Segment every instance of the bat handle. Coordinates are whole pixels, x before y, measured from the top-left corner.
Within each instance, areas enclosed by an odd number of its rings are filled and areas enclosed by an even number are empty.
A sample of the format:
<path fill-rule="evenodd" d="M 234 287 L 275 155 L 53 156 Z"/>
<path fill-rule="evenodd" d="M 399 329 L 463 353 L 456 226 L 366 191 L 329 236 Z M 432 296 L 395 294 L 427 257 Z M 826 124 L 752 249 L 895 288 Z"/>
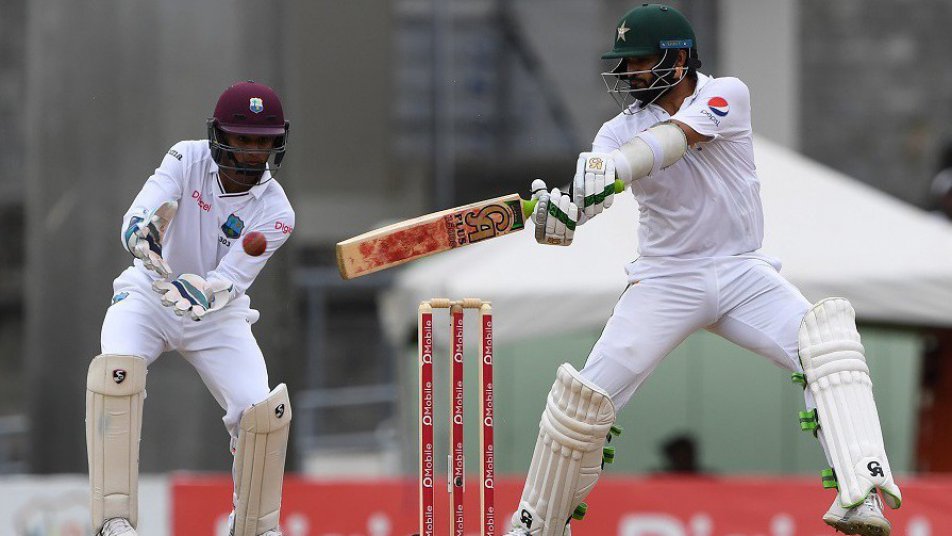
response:
<path fill-rule="evenodd" d="M 522 207 L 524 218 L 529 218 L 534 211 L 537 204 L 537 199 L 531 199 L 529 200 L 522 200 Z M 617 195 L 621 193 L 626 189 L 626 185 L 621 179 L 616 179 L 614 183 L 614 191 Z"/>
<path fill-rule="evenodd" d="M 537 204 L 537 199 L 532 199 L 528 200 L 522 200 L 521 204 L 524 218 L 528 220 L 533 213 Z"/>

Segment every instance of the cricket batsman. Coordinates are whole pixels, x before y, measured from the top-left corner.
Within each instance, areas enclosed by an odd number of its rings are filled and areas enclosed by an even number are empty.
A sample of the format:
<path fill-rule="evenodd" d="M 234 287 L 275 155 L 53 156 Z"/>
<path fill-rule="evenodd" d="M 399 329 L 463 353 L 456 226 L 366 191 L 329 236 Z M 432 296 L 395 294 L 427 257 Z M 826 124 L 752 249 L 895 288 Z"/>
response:
<path fill-rule="evenodd" d="M 801 428 L 814 432 L 831 467 L 822 472 L 824 487 L 839 490 L 822 520 L 839 531 L 867 536 L 888 536 L 891 526 L 882 513 L 882 501 L 894 509 L 902 503 L 886 454 L 866 360 L 850 302 L 842 298 L 827 298 L 811 305 L 795 287 L 779 275 L 780 263 L 760 252 L 764 230 L 752 139 L 750 95 L 746 84 L 734 77 L 712 78 L 701 73 L 695 32 L 682 14 L 667 5 L 643 4 L 624 15 L 612 31 L 613 47 L 602 57 L 618 64 L 603 76 L 611 96 L 620 104 L 623 112 L 605 123 L 594 138 L 592 151 L 580 153 L 570 192 L 549 191 L 541 179 L 534 181 L 536 239 L 541 243 L 570 245 L 574 229 L 612 205 L 616 178 L 629 185 L 638 202 L 640 258 L 625 267 L 629 283 L 581 371 L 562 364 L 546 402 L 529 471 L 510 535 L 559 536 L 570 534 L 569 521 L 585 514 L 584 500 L 598 480 L 604 457 L 614 455 L 607 446 L 617 414 L 667 354 L 693 332 L 703 328 L 761 355 L 790 372 L 803 387 L 807 411 L 801 413 Z"/>
<path fill-rule="evenodd" d="M 233 84 L 222 93 L 208 124 L 208 140 L 181 141 L 171 148 L 124 215 L 120 235 L 122 246 L 134 257 L 133 264 L 114 280 L 114 296 L 103 321 L 100 354 L 91 361 L 87 378 L 86 425 L 93 533 L 102 536 L 134 536 L 138 512 L 137 492 L 140 431 L 148 367 L 165 351 L 175 350 L 192 365 L 223 410 L 233 458 L 234 498 L 229 527 L 232 536 L 279 536 L 280 504 L 291 409 L 285 384 L 270 390 L 266 363 L 250 327 L 259 317 L 246 292 L 271 256 L 287 241 L 294 226 L 294 213 L 280 184 L 274 178 L 285 155 L 289 127 L 277 94 L 268 86 L 250 81 Z M 264 253 L 253 256 L 242 250 L 242 236 L 253 231 L 262 232 L 268 242 Z"/>

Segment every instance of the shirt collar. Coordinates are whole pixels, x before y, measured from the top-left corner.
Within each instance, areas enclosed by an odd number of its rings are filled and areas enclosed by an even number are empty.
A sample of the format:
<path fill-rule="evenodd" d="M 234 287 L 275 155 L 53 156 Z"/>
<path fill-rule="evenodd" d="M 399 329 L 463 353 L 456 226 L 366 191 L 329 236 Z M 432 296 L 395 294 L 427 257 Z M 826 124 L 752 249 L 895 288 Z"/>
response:
<path fill-rule="evenodd" d="M 238 193 L 226 193 L 222 181 L 218 164 L 212 160 L 210 164 L 209 173 L 215 175 L 214 179 L 217 183 L 218 189 L 216 197 L 232 197 L 245 195 L 250 193 L 255 199 L 260 199 L 273 179 L 269 170 L 265 170 L 261 182 L 246 192 Z"/>
<path fill-rule="evenodd" d="M 704 86 L 713 79 L 712 78 L 700 72 L 697 72 L 697 81 L 695 89 L 693 93 L 690 97 L 685 98 L 679 110 L 682 109 L 692 103 L 698 96 L 703 86 Z M 637 101 L 630 104 L 628 110 L 635 110 L 639 104 Z M 653 107 L 663 111 L 662 107 L 655 103 L 653 103 L 648 106 L 649 108 Z"/>
<path fill-rule="evenodd" d="M 708 83 L 712 80 L 712 78 L 697 71 L 697 81 L 695 89 L 693 93 L 690 98 L 686 99 L 682 106 L 687 103 L 692 102 L 697 98 L 702 88 Z"/>

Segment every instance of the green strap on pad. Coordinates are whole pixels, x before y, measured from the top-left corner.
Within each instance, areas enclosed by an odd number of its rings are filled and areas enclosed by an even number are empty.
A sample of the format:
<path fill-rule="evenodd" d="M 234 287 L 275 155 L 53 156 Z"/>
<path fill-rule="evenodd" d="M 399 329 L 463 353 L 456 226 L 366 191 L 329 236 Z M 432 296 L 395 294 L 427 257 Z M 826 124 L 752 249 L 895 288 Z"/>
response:
<path fill-rule="evenodd" d="M 581 520 L 585 517 L 588 508 L 587 504 L 583 502 L 578 505 L 575 509 L 571 517 L 574 520 Z"/>
<path fill-rule="evenodd" d="M 614 446 L 606 445 L 603 449 L 602 466 L 603 470 L 605 464 L 611 464 L 614 462 L 616 450 Z M 611 442 L 613 438 L 621 435 L 623 431 L 623 428 L 615 425 L 612 425 L 606 437 L 606 444 Z"/>
<path fill-rule="evenodd" d="M 816 435 L 820 425 L 817 412 L 814 408 L 814 410 L 798 412 L 801 431 L 808 431 Z"/>
<path fill-rule="evenodd" d="M 807 411 L 798 412 L 799 420 L 801 431 L 810 431 L 816 438 L 820 425 L 817 409 Z M 823 489 L 838 489 L 838 480 L 833 468 L 828 468 L 820 471 Z M 807 389 L 807 383 L 806 374 L 801 372 L 796 372 L 791 374 L 791 381 L 796 384 L 800 385 L 803 389 Z"/>
<path fill-rule="evenodd" d="M 805 389 L 807 385 L 807 382 L 805 373 L 796 372 L 791 374 L 791 381 L 796 384 L 800 385 L 801 387 Z"/>
<path fill-rule="evenodd" d="M 838 489 L 838 480 L 836 476 L 833 468 L 828 468 L 820 472 L 822 481 L 823 489 Z"/>

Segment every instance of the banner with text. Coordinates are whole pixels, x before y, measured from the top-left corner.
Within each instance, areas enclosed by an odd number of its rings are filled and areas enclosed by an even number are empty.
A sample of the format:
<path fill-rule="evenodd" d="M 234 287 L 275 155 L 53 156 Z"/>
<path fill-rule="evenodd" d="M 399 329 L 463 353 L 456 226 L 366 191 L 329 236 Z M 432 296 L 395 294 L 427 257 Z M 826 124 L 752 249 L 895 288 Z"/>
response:
<path fill-rule="evenodd" d="M 820 519 L 834 498 L 832 491 L 822 489 L 818 479 L 801 478 L 701 477 L 646 477 L 640 478 L 603 477 L 586 502 L 590 505 L 585 520 L 573 522 L 573 534 L 584 536 L 588 534 L 628 536 L 816 536 L 832 534 Z M 281 521 L 285 536 L 405 536 L 418 532 L 418 488 L 413 480 L 337 481 L 316 481 L 290 476 L 286 477 Z M 231 503 L 231 481 L 228 477 L 177 475 L 172 480 L 172 524 L 175 535 L 224 535 Z M 952 534 L 952 478 L 900 479 L 904 501 L 902 509 L 886 513 L 893 525 L 893 533 L 908 536 L 938 536 Z M 498 479 L 496 485 L 496 535 L 504 534 L 521 493 L 522 479 Z M 474 480 L 466 482 L 466 533 L 479 534 L 479 483 Z M 450 530 L 445 487 L 437 486 L 437 521 L 439 534 Z"/>

